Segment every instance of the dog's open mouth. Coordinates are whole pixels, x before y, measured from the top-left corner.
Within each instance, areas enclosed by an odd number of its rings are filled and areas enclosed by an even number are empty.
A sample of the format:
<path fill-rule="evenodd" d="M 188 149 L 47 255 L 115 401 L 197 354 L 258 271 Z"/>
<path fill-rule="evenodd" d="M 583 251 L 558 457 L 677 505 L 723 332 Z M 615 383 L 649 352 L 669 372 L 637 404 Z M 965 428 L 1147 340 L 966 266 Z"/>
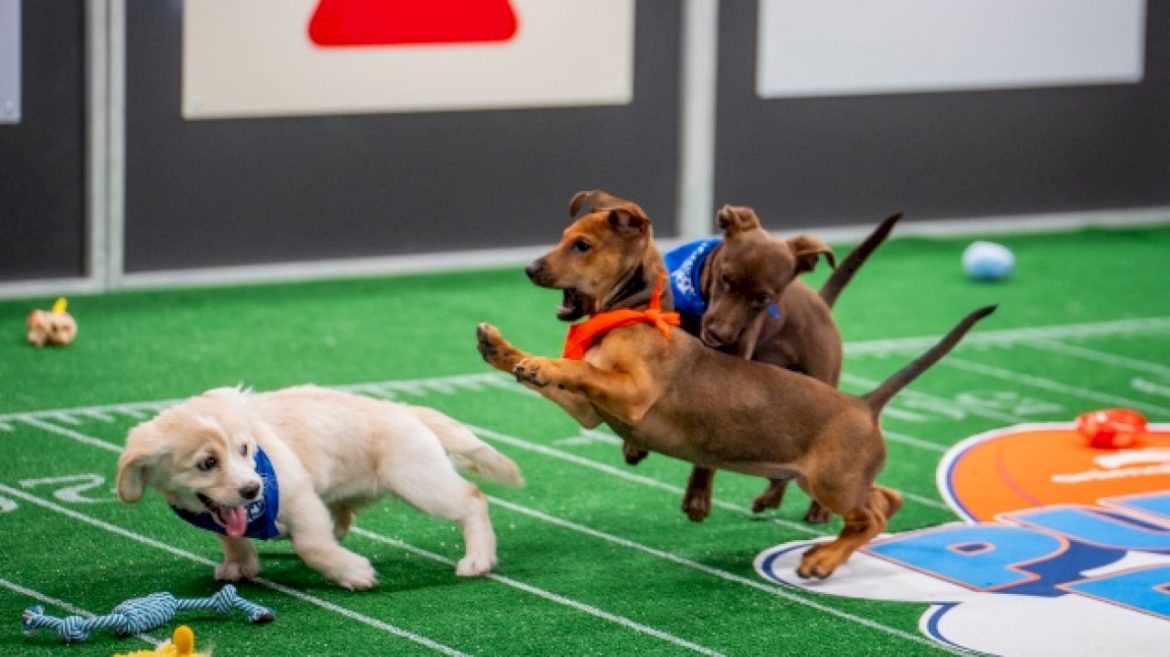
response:
<path fill-rule="evenodd" d="M 218 504 L 203 494 L 198 494 L 198 497 L 211 514 L 215 520 L 223 526 L 227 536 L 234 537 L 240 537 L 244 535 L 247 529 L 248 517 L 247 511 L 244 506 L 229 507 Z"/>
<path fill-rule="evenodd" d="M 589 297 L 574 288 L 567 288 L 563 290 L 563 298 L 561 306 L 558 308 L 556 314 L 557 318 L 563 321 L 574 321 L 589 313 L 591 303 Z"/>

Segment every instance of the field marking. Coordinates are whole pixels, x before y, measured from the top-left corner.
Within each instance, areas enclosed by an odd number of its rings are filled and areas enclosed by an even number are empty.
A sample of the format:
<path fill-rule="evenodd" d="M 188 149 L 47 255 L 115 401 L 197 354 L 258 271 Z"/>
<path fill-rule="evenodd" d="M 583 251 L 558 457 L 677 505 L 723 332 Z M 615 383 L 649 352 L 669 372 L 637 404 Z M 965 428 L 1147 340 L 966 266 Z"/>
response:
<path fill-rule="evenodd" d="M 1040 340 L 1053 340 L 1147 333 L 1157 333 L 1170 332 L 1170 317 L 1156 317 L 1154 318 L 1128 319 L 1016 329 L 981 330 L 970 333 L 963 338 L 962 345 L 977 345 L 1006 346 Z M 937 335 L 845 342 L 844 347 L 846 356 L 879 355 L 906 351 L 919 352 L 927 350 L 938 342 L 942 337 L 942 333 Z"/>
<path fill-rule="evenodd" d="M 1010 413 L 1002 412 L 969 403 L 963 403 L 928 393 L 906 388 L 898 393 L 898 397 L 915 397 L 932 401 L 962 411 L 967 414 L 1010 423 L 1014 423 L 1028 421 L 1023 418 Z M 841 383 L 861 388 L 866 392 L 877 387 L 881 383 L 879 381 L 851 373 L 843 373 L 841 377 Z"/>
<path fill-rule="evenodd" d="M 493 496 L 488 496 L 492 504 L 567 529 L 650 555 L 723 580 L 747 586 L 776 596 L 799 605 L 806 606 L 848 621 L 898 637 L 954 654 L 970 654 L 907 632 L 881 624 L 866 618 L 854 615 L 797 595 L 777 586 L 764 583 L 694 561 L 678 555 L 642 544 L 635 541 L 564 519 Z"/>
<path fill-rule="evenodd" d="M 488 578 L 548 600 L 623 626 L 643 634 L 651 636 L 705 655 L 717 656 L 723 654 L 649 626 L 643 625 L 629 619 L 510 578 L 491 574 Z M 21 420 L 44 430 L 60 434 L 88 445 L 119 453 L 121 452 L 121 447 L 100 438 L 83 434 L 34 419 L 25 418 Z M 355 528 L 354 532 L 374 540 L 397 546 L 401 549 L 454 566 L 455 561 L 410 544 L 366 530 L 360 530 Z"/>
<path fill-rule="evenodd" d="M 1123 367 L 1170 377 L 1170 366 L 1143 360 L 1131 358 L 1084 347 L 1050 340 L 1039 340 L 1025 343 L 1027 346 L 1097 362 L 1119 367 Z"/>
<path fill-rule="evenodd" d="M 21 585 L 6 579 L 0 578 L 0 585 L 12 591 L 61 608 L 73 614 L 87 618 L 93 618 L 97 616 L 95 613 L 27 587 Z M 156 647 L 161 645 L 163 641 L 149 634 L 139 633 L 132 636 Z M 46 627 L 44 631 L 49 631 Z"/>
<path fill-rule="evenodd" d="M 1170 408 L 1138 401 L 1115 395 L 1093 391 L 1057 382 L 1041 377 L 1016 372 L 998 367 L 966 360 L 952 355 L 941 360 L 939 363 L 954 368 L 1046 390 L 1111 405 L 1120 405 L 1170 417 Z"/>
<path fill-rule="evenodd" d="M 949 651 L 945 646 L 941 646 L 915 635 L 853 615 L 759 582 L 717 569 L 629 540 L 548 515 L 536 510 L 492 497 L 492 501 L 506 508 L 523 509 L 536 517 L 552 519 L 553 523 L 582 528 L 592 535 L 602 537 L 627 546 L 639 546 L 642 550 L 655 555 L 669 555 L 668 560 L 686 565 L 691 564 L 699 570 L 727 580 L 746 584 L 751 587 L 768 592 L 788 600 L 826 612 L 844 619 L 854 621 L 890 634 Z M 145 543 L 205 564 L 215 566 L 212 561 L 134 533 L 116 526 L 40 499 L 0 484 L 0 491 L 10 491 L 19 493 L 18 497 L 60 512 L 72 517 L 124 536 L 130 537 Z M 35 425 L 74 439 L 81 437 L 87 438 L 85 444 L 106 449 L 113 449 L 120 452 L 120 447 L 96 437 L 89 436 L 37 420 Z M 336 606 L 263 578 L 256 578 L 255 582 L 296 597 L 329 609 Z M 490 434 L 503 442 L 515 441 L 516 445 L 528 448 L 541 448 L 537 451 L 561 452 L 560 451 L 487 429 L 465 425 L 477 433 Z M 635 475 L 630 475 L 651 481 L 659 488 L 678 489 L 672 485 Z M 825 533 L 792 523 L 807 533 L 822 535 Z M 580 459 L 597 466 L 603 466 L 616 472 L 622 472 L 604 464 Z M 368 618 L 344 608 L 337 608 L 361 618 Z M 735 507 L 739 512 L 748 513 L 746 509 Z M 575 460 L 581 458 L 562 452 L 565 456 L 573 456 Z"/>
<path fill-rule="evenodd" d="M 649 477 L 633 473 L 604 463 L 511 435 L 466 423 L 462 423 L 469 429 L 480 436 L 515 447 L 588 468 L 641 485 L 667 491 L 680 496 L 686 492 L 684 488 Z M 824 532 L 813 529 L 805 525 L 772 516 L 769 521 L 791 529 L 815 536 L 824 536 Z M 742 505 L 713 498 L 711 505 L 754 518 L 767 517 L 752 513 Z"/>
<path fill-rule="evenodd" d="M 592 606 L 496 573 L 490 573 L 484 577 L 488 579 L 598 618 L 623 626 L 638 633 L 648 635 L 701 654 L 721 657 L 722 653 L 691 642 L 668 633 Z M 451 566 L 457 564 L 454 560 L 391 537 L 357 527 L 353 527 L 351 533 L 386 544 L 431 560 Z"/>
<path fill-rule="evenodd" d="M 435 651 L 453 657 L 471 657 L 466 654 L 426 637 L 401 628 L 264 578 L 256 577 L 251 581 L 294 598 L 418 644 Z M 78 521 L 188 560 L 214 568 L 217 564 L 212 560 L 76 511 L 0 483 L 0 492 L 63 515 Z"/>

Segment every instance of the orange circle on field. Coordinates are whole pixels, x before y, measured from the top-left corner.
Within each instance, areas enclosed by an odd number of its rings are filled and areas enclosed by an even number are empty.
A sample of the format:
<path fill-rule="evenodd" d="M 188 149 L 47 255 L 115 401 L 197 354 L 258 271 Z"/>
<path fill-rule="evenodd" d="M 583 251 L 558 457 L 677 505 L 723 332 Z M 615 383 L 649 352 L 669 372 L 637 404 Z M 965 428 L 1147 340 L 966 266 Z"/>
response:
<path fill-rule="evenodd" d="M 1004 512 L 1058 504 L 1076 503 L 1093 505 L 1106 498 L 1170 490 L 1170 431 L 1151 431 L 1140 436 L 1137 445 L 1122 449 L 1102 449 L 1089 447 L 1074 426 L 1012 427 L 973 439 L 972 444 L 959 446 L 956 456 L 944 460 L 942 482 L 953 501 L 969 519 L 988 522 Z"/>

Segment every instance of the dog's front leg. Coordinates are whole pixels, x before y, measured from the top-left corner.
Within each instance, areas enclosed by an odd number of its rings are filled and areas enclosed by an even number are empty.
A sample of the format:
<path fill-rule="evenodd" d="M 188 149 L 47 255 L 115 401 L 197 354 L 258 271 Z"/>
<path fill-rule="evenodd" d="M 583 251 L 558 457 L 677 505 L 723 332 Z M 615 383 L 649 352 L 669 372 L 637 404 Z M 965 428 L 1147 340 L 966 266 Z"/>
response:
<path fill-rule="evenodd" d="M 377 581 L 377 573 L 367 559 L 342 547 L 335 538 L 333 516 L 321 500 L 310 492 L 302 492 L 286 503 L 282 502 L 282 515 L 287 513 L 287 526 L 297 555 L 311 567 L 346 589 L 358 590 L 371 588 Z"/>
<path fill-rule="evenodd" d="M 223 581 L 234 581 L 254 578 L 260 571 L 260 566 L 256 550 L 250 539 L 242 537 L 232 537 L 221 535 L 220 537 L 224 552 L 224 561 L 215 567 L 215 579 Z"/>
<path fill-rule="evenodd" d="M 660 393 L 645 368 L 633 362 L 625 371 L 602 370 L 587 362 L 567 359 L 551 359 L 543 357 L 528 357 L 517 363 L 514 373 L 518 380 L 541 389 L 559 389 L 583 395 L 591 405 L 601 409 L 623 423 L 637 425 L 653 405 Z"/>
<path fill-rule="evenodd" d="M 512 374 L 517 363 L 531 356 L 519 350 L 505 340 L 496 328 L 483 322 L 477 328 L 477 345 L 480 353 L 484 360 L 498 370 Z M 521 381 L 530 389 L 534 390 L 547 399 L 560 406 L 584 428 L 591 429 L 601 424 L 602 419 L 585 396 L 555 387 L 540 387 Z"/>

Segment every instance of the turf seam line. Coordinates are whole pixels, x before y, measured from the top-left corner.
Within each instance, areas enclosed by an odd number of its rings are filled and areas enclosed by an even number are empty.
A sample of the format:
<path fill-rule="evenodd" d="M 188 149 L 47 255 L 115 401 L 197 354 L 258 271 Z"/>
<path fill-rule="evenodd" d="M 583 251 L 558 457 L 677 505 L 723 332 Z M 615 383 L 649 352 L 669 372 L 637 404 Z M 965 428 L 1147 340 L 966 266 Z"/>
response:
<path fill-rule="evenodd" d="M 884 625 L 875 621 L 851 614 L 800 596 L 775 586 L 756 581 L 682 557 L 678 555 L 642 544 L 638 542 L 561 518 L 493 496 L 488 496 L 492 504 L 533 518 L 653 556 L 731 582 L 738 583 L 817 610 L 891 635 L 955 654 L 970 654 L 950 649 L 946 646 L 917 635 Z"/>
<path fill-rule="evenodd" d="M 345 617 L 362 623 L 452 657 L 471 657 L 464 653 L 431 639 L 338 605 L 264 578 L 254 578 L 250 581 Z M 149 537 L 40 498 L 0 483 L 0 492 L 10 495 L 106 531 L 194 562 L 212 567 L 217 565 L 214 561 Z"/>
<path fill-rule="evenodd" d="M 561 605 L 569 607 L 578 611 L 625 627 L 639 633 L 663 640 L 675 645 L 704 655 L 719 656 L 724 654 L 686 640 L 658 629 L 606 611 L 581 602 L 496 573 L 488 573 L 485 578 Z M 371 540 L 387 544 L 428 559 L 451 566 L 455 565 L 455 560 L 443 556 L 394 538 L 355 526 L 350 532 Z"/>
<path fill-rule="evenodd" d="M 0 585 L 14 592 L 31 597 L 45 603 L 59 607 L 73 614 L 89 618 L 96 617 L 95 613 L 85 609 L 6 579 L 0 577 Z M 163 641 L 147 633 L 139 633 L 132 636 L 157 647 L 163 643 Z"/>
<path fill-rule="evenodd" d="M 1069 395 L 1107 404 L 1124 406 L 1170 417 L 1170 408 L 1142 402 L 1115 395 L 1098 392 L 1064 384 L 1048 379 L 971 361 L 952 356 L 939 362 L 950 367 L 1007 381 L 1023 384 L 1061 394 Z"/>
<path fill-rule="evenodd" d="M 643 625 L 631 620 L 548 591 L 502 576 L 488 575 L 489 578 L 521 590 L 615 623 L 701 654 L 715 656 L 723 654 L 652 627 Z M 83 434 L 39 420 L 22 418 L 26 422 L 44 430 L 61 434 L 89 445 L 117 453 L 121 453 L 121 447 L 100 438 Z M 406 550 L 453 566 L 455 562 L 442 556 L 404 542 L 367 531 L 355 527 L 354 532 L 374 540 L 380 540 Z"/>
<path fill-rule="evenodd" d="M 1170 376 L 1170 367 L 1157 363 L 1128 357 L 1087 348 L 1082 345 L 1071 345 L 1066 343 L 1048 340 L 1039 340 L 1025 343 L 1027 346 L 1097 362 L 1113 365 L 1166 376 Z"/>

